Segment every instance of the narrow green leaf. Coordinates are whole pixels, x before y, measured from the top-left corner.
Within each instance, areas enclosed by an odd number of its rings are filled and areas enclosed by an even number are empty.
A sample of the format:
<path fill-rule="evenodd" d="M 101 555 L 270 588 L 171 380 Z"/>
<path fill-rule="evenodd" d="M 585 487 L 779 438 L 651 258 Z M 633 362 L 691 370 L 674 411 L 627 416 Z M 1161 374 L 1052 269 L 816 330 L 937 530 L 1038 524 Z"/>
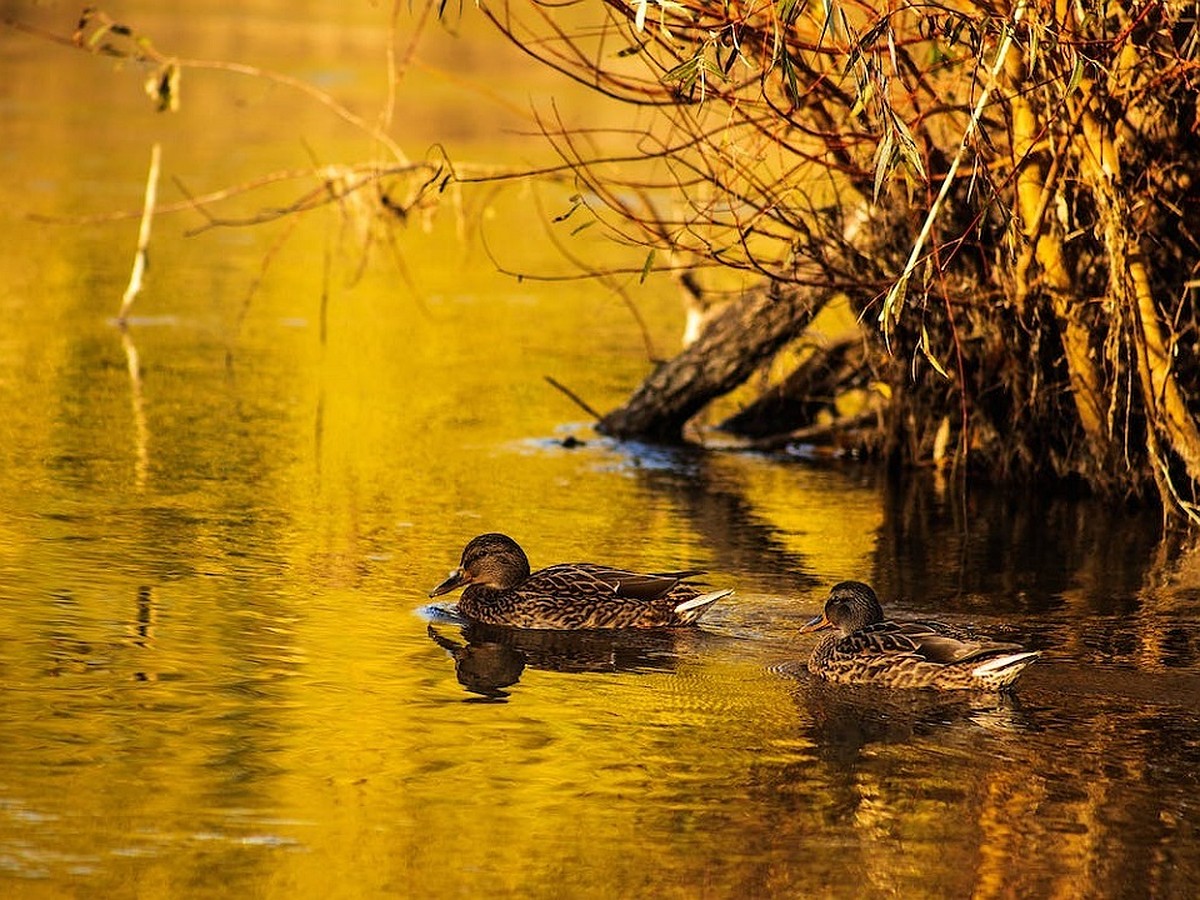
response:
<path fill-rule="evenodd" d="M 891 327 L 894 322 L 898 322 L 906 297 L 909 273 L 905 271 L 889 290 L 884 300 L 878 319 L 881 325 L 885 340 L 885 344 L 890 352 L 890 339 Z"/>
<path fill-rule="evenodd" d="M 949 375 L 933 353 L 930 348 L 930 344 L 928 334 L 924 323 L 922 324 L 920 346 L 925 357 L 939 374 L 944 378 L 949 380 Z"/>
<path fill-rule="evenodd" d="M 89 35 L 84 45 L 88 50 L 95 50 L 100 41 L 107 35 L 111 27 L 107 25 L 102 25 L 96 31 Z"/>
<path fill-rule="evenodd" d="M 837 37 L 836 28 L 836 23 L 834 17 L 834 8 L 832 0 L 823 0 L 824 19 L 818 39 L 818 46 L 823 46 L 825 36 L 827 31 L 831 31 L 835 39 Z"/>
<path fill-rule="evenodd" d="M 894 146 L 892 129 L 888 129 L 877 149 L 875 163 L 874 190 L 873 201 L 877 202 L 882 187 L 886 179 L 887 174 L 891 167 Z"/>
<path fill-rule="evenodd" d="M 781 0 L 778 5 L 778 14 L 781 21 L 789 25 L 794 23 L 807 4 L 801 0 Z M 829 0 L 825 0 L 825 5 L 828 9 Z"/>
<path fill-rule="evenodd" d="M 1066 95 L 1072 94 L 1078 87 L 1082 79 L 1084 68 L 1083 59 L 1081 56 L 1077 56 L 1070 76 L 1066 90 Z"/>
<path fill-rule="evenodd" d="M 797 77 L 796 68 L 787 50 L 782 49 L 780 59 L 780 64 L 783 71 L 785 88 L 788 95 L 793 104 L 798 104 L 800 101 L 800 96 Z"/>
<path fill-rule="evenodd" d="M 894 115 L 891 118 L 899 139 L 898 144 L 899 152 L 914 174 L 922 179 L 926 177 L 922 159 L 916 141 L 905 123 L 898 116 Z"/>
<path fill-rule="evenodd" d="M 556 223 L 564 221 L 570 217 L 583 205 L 581 196 L 577 194 L 569 198 L 572 203 L 571 207 L 565 212 L 553 218 L 551 222 Z"/>
<path fill-rule="evenodd" d="M 651 249 L 646 258 L 641 271 L 641 275 L 639 280 L 639 284 L 644 283 L 644 282 L 651 270 L 655 259 L 655 250 Z"/>
<path fill-rule="evenodd" d="M 694 83 L 700 64 L 700 57 L 696 56 L 681 63 L 664 74 L 661 78 L 665 81 L 679 80 L 689 87 Z"/>

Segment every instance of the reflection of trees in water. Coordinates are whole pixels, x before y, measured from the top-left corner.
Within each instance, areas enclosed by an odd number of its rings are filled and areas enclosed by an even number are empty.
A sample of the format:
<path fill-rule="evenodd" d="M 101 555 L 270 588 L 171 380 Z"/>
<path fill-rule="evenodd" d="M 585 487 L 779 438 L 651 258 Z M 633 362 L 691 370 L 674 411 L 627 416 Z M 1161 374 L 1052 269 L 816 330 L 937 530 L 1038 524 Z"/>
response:
<path fill-rule="evenodd" d="M 1070 590 L 1084 588 L 1094 603 L 1108 603 L 1133 592 L 1141 585 L 1157 544 L 1158 519 L 1126 511 L 1113 513 L 1090 501 L 1049 496 L 1031 491 L 1025 494 L 973 488 L 966 493 L 933 491 L 927 478 L 907 478 L 885 494 L 884 516 L 877 543 L 876 579 L 883 598 L 901 598 L 918 606 L 947 597 L 956 597 L 966 604 L 981 596 L 1006 601 L 1007 605 L 994 607 L 997 612 L 1016 610 L 1047 612 L 1053 599 Z"/>
<path fill-rule="evenodd" d="M 1013 890 L 1012 868 L 1040 853 L 1047 864 L 1024 873 L 1018 885 L 1023 894 L 1091 896 L 1184 896 L 1193 894 L 1200 870 L 1200 844 L 1196 840 L 1196 808 L 1192 783 L 1200 744 L 1200 723 L 1195 715 L 1163 708 L 1141 709 L 1109 703 L 1056 715 L 1069 721 L 1047 722 L 1046 743 L 1006 748 L 1006 757 L 987 764 L 986 795 L 980 818 L 992 856 L 987 872 L 993 895 Z"/>
<path fill-rule="evenodd" d="M 1172 535 L 1162 537 L 1159 517 L 1128 509 L 1111 510 L 1090 501 L 1031 493 L 1020 495 L 973 489 L 965 496 L 939 496 L 924 479 L 911 479 L 888 495 L 878 541 L 874 577 L 884 605 L 897 602 L 922 614 L 979 615 L 1003 619 L 1039 635 L 1034 643 L 1082 663 L 1127 663 L 1143 670 L 1195 668 L 1200 639 L 1200 558 L 1195 541 Z"/>
<path fill-rule="evenodd" d="M 1109 697 L 1045 704 L 1043 697 L 949 696 L 930 691 L 900 692 L 826 685 L 797 673 L 792 695 L 801 717 L 792 739 L 776 738 L 792 752 L 763 756 L 747 769 L 745 791 L 773 843 L 803 848 L 814 841 L 831 860 L 805 859 L 807 886 L 813 894 L 841 885 L 847 893 L 893 892 L 905 896 L 1190 896 L 1200 875 L 1200 846 L 1193 774 L 1200 768 L 1200 717 L 1194 705 L 1133 704 Z"/>
<path fill-rule="evenodd" d="M 639 479 L 648 489 L 669 495 L 720 567 L 731 572 L 769 573 L 777 578 L 780 590 L 795 592 L 817 584 L 806 558 L 787 547 L 775 526 L 754 507 L 739 490 L 736 481 L 729 477 L 727 464 L 721 472 L 716 471 L 720 461 L 701 451 L 679 450 L 671 467 L 638 468 Z"/>
<path fill-rule="evenodd" d="M 1035 492 L 998 492 L 975 487 L 968 492 L 937 490 L 929 477 L 908 477 L 885 493 L 884 516 L 876 538 L 876 565 L 860 577 L 873 582 L 889 612 L 983 619 L 980 630 L 1002 636 L 1007 625 L 1013 639 L 1083 663 L 1128 664 L 1141 669 L 1195 669 L 1200 663 L 1200 550 L 1195 539 L 1161 535 L 1161 521 L 1155 514 L 1131 509 L 1112 509 L 1088 500 Z M 724 570 L 753 573 L 783 595 L 794 595 L 816 585 L 806 560 L 786 547 L 776 527 L 740 492 L 736 465 L 680 450 L 662 464 L 640 468 L 637 476 L 650 489 L 668 495 Z"/>

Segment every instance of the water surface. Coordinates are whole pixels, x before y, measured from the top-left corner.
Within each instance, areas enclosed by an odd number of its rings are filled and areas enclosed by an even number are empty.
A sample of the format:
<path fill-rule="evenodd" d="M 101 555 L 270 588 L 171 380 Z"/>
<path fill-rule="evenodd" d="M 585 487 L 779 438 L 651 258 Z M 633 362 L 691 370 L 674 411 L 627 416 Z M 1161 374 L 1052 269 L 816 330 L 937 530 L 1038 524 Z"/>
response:
<path fill-rule="evenodd" d="M 183 109 L 173 118 L 150 113 L 137 78 L 101 60 L 1 31 L 0 234 L 6 248 L 0 288 L 0 570 L 0 890 L 18 897 L 527 897 L 1194 896 L 1200 881 L 1197 774 L 1200 756 L 1200 557 L 1184 538 L 1161 542 L 1155 517 L 1035 494 L 962 491 L 913 474 L 892 482 L 859 467 L 615 445 L 594 436 L 578 409 L 542 379 L 551 374 L 606 410 L 649 370 L 642 330 L 601 284 L 520 282 L 496 274 L 479 242 L 459 242 L 455 214 L 396 231 L 403 272 L 377 242 L 362 264 L 363 240 L 338 209 L 271 226 L 184 233 L 203 222 L 191 213 L 157 223 L 149 281 L 126 334 L 111 323 L 127 278 L 136 224 L 46 225 L 26 218 L 138 209 L 150 141 L 164 142 L 164 199 L 236 183 L 268 170 L 363 158 L 378 148 L 302 98 L 230 75 L 185 75 Z M 738 591 L 694 631 L 650 635 L 527 636 L 471 627 L 429 610 L 427 596 L 473 534 L 496 529 L 519 538 L 537 565 L 585 558 L 650 569 L 697 566 Z M 893 611 L 1000 629 L 1045 653 L 1012 699 L 837 689 L 810 680 L 801 664 L 813 641 L 796 633 L 837 579 L 871 580 Z M 235 15 L 216 2 L 167 18 L 147 5 L 128 5 L 159 45 L 185 56 L 242 59 L 317 80 L 365 114 L 380 96 L 383 12 L 261 2 Z M 470 158 L 533 159 L 535 145 L 501 129 L 506 112 L 454 91 L 427 69 L 411 73 L 402 93 L 406 148 L 417 157 L 435 140 Z M 466 201 L 493 254 L 550 273 L 570 269 L 539 234 L 572 188 L 535 202 L 518 190 Z M 433 66 L 456 60 L 521 106 L 550 88 L 485 35 L 464 16 L 463 40 L 437 31 L 423 57 Z M 676 289 L 666 281 L 629 282 L 658 352 L 670 352 L 683 325 Z M 77 10 L 51 4 L 21 12 L 67 31 Z"/>

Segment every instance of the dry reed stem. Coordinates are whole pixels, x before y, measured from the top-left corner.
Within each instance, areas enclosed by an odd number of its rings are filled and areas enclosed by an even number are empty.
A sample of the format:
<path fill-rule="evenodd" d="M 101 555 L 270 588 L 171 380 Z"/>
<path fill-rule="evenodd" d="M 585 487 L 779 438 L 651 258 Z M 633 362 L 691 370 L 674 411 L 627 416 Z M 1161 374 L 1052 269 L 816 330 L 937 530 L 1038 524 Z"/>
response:
<path fill-rule="evenodd" d="M 161 145 L 157 142 L 152 146 L 141 220 L 138 235 L 138 241 L 129 282 L 123 296 L 117 318 L 118 324 L 124 327 L 127 321 L 127 314 L 142 287 L 144 274 L 147 266 L 147 253 L 155 207 L 161 160 Z"/>

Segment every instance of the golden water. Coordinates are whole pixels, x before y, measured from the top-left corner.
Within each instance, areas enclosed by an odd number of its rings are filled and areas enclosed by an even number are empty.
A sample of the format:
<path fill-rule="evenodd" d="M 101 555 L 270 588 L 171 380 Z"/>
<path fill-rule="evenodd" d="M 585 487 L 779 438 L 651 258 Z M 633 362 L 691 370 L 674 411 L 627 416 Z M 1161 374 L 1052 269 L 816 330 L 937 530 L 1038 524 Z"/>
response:
<path fill-rule="evenodd" d="M 152 114 L 134 73 L 8 29 L 0 32 L 0 267 L 0 794 L 0 893 L 22 897 L 409 897 L 1194 896 L 1200 875 L 1195 776 L 1200 759 L 1200 579 L 1193 554 L 1158 546 L 1154 520 L 1063 501 L 946 494 L 923 482 L 896 492 L 862 470 L 609 445 L 587 429 L 584 414 L 542 380 L 551 374 L 603 410 L 615 405 L 648 369 L 643 336 L 618 297 L 588 281 L 542 284 L 496 275 L 479 241 L 460 242 L 449 207 L 428 234 L 415 223 L 397 233 L 411 288 L 381 244 L 359 274 L 362 235 L 334 209 L 289 222 L 184 235 L 204 220 L 186 212 L 156 222 L 148 283 L 125 335 L 111 323 L 131 265 L 136 222 L 49 226 L 27 218 L 139 209 L 150 142 L 164 143 L 163 202 L 223 187 L 275 170 L 366 158 L 373 146 L 306 98 L 232 74 L 185 72 L 180 113 Z M 648 569 L 696 565 L 737 590 L 696 633 L 554 640 L 478 635 L 425 609 L 427 594 L 478 531 L 509 531 L 538 564 L 588 558 Z M 1019 638 L 1047 651 L 1015 701 L 828 690 L 796 667 L 811 645 L 795 633 L 836 579 L 871 579 L 901 612 L 1018 627 Z M 168 16 L 143 3 L 121 9 L 170 53 L 268 65 L 320 83 L 367 117 L 379 106 L 384 9 L 262 2 L 249 6 L 211 2 Z M 492 39 L 469 8 L 458 40 L 436 29 L 401 91 L 398 138 L 414 158 L 436 140 L 466 159 L 546 159 L 544 147 L 503 130 L 511 115 L 431 71 L 453 65 L 522 106 L 554 85 Z M 542 272 L 568 272 L 544 232 L 573 189 L 467 195 L 466 217 L 499 259 Z M 683 322 L 674 287 L 628 279 L 659 353 L 670 353 Z M 17 17 L 69 32 L 74 6 L 17 4 Z M 240 216 L 299 194 L 277 190 L 225 209 Z"/>

